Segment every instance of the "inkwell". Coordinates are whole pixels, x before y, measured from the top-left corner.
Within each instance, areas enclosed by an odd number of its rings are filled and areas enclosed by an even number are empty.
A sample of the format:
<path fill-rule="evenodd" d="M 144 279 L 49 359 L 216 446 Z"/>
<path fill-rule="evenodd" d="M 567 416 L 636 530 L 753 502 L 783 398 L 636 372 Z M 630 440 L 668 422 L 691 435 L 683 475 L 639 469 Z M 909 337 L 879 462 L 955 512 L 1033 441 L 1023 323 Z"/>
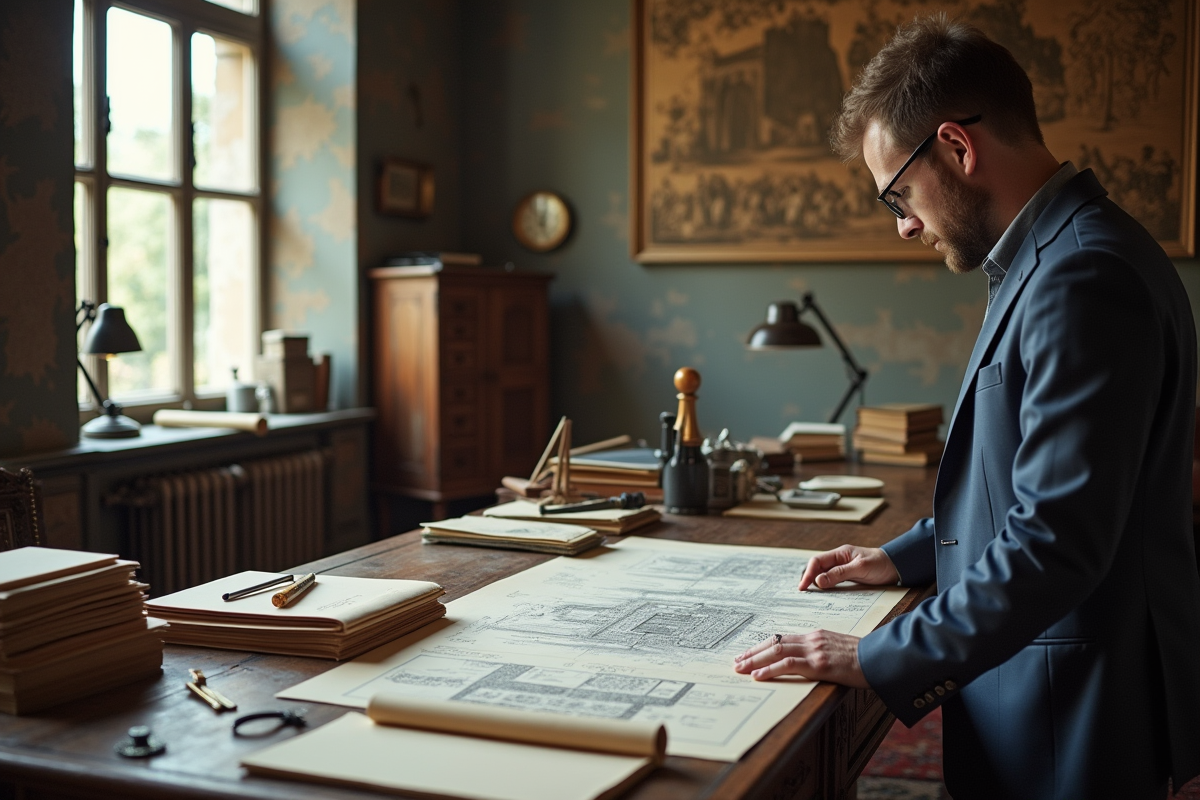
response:
<path fill-rule="evenodd" d="M 709 466 L 701 450 L 702 438 L 698 425 L 695 407 L 696 400 L 695 393 L 701 383 L 701 376 L 694 368 L 682 367 L 674 375 L 674 385 L 680 392 L 677 396 L 679 403 L 674 426 L 674 439 L 670 458 L 663 468 L 662 479 L 665 509 L 668 513 L 690 515 L 707 514 L 708 508 Z"/>

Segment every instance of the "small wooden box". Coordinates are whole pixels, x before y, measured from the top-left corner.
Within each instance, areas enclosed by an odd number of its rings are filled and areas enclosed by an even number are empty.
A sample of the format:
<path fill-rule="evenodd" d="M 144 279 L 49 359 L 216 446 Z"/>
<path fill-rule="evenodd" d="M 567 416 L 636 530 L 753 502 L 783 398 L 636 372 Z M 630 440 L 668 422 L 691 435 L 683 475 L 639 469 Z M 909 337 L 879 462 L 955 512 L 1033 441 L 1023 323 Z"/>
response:
<path fill-rule="evenodd" d="M 263 355 L 266 356 L 287 359 L 300 359 L 308 357 L 308 350 L 309 340 L 307 336 L 290 335 L 282 330 L 275 329 L 262 332 Z"/>
<path fill-rule="evenodd" d="M 314 385 L 314 367 L 312 361 L 306 356 L 298 358 L 283 358 L 275 356 L 263 355 L 256 359 L 256 377 L 271 387 L 274 395 L 275 411 L 279 413 L 303 413 L 316 411 Z"/>

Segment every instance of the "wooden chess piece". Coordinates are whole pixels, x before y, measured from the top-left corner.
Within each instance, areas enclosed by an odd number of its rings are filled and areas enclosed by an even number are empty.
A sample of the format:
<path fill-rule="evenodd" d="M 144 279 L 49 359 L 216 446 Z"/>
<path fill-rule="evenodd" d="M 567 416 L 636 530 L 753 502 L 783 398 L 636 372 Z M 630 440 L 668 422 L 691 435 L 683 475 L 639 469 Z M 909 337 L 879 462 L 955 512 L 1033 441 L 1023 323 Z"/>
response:
<path fill-rule="evenodd" d="M 694 368 L 682 367 L 674 375 L 674 385 L 679 391 L 677 397 L 679 401 L 675 424 L 674 450 L 663 470 L 664 505 L 668 513 L 681 514 L 706 514 L 707 510 L 709 471 L 707 462 L 701 451 L 702 439 L 696 415 L 696 391 L 701 383 L 700 374 Z"/>

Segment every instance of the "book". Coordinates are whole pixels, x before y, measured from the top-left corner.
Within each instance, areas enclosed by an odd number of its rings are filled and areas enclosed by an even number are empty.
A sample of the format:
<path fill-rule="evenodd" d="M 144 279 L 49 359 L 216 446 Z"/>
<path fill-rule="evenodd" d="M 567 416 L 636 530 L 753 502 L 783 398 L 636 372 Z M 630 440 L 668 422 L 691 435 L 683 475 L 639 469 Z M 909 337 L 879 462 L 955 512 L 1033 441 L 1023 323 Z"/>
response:
<path fill-rule="evenodd" d="M 763 459 L 766 474 L 790 475 L 794 473 L 797 462 L 796 454 L 791 451 L 784 443 L 774 437 L 758 436 L 750 440 L 751 446 L 757 448 L 763 455 Z"/>
<path fill-rule="evenodd" d="M 791 422 L 778 437 L 783 442 L 789 442 L 795 435 L 808 438 L 815 437 L 835 438 L 839 439 L 844 438 L 845 426 L 838 423 Z"/>
<path fill-rule="evenodd" d="M 261 583 L 279 575 L 249 570 L 146 602 L 147 614 L 171 623 L 162 636 L 171 643 L 294 655 L 303 655 L 341 660 L 354 656 L 444 616 L 446 607 L 437 600 L 445 591 L 433 582 L 318 575 L 314 586 L 297 601 L 283 608 L 275 608 L 271 599 L 277 587 L 232 601 L 223 601 L 221 595 Z"/>
<path fill-rule="evenodd" d="M 546 517 L 544 522 L 537 522 L 478 516 L 466 516 L 462 518 L 423 523 L 422 541 L 429 543 L 459 544 L 522 550 L 572 556 L 602 544 L 605 536 L 591 528 L 553 522 L 554 516 Z"/>
<path fill-rule="evenodd" d="M 555 523 L 561 523 L 586 526 L 597 531 L 620 534 L 624 534 L 654 523 L 661 519 L 661 512 L 651 507 L 644 507 L 640 509 L 606 509 L 594 511 L 559 514 L 553 515 Z M 522 520 L 545 521 L 545 516 L 540 514 L 536 503 L 518 500 L 482 510 L 483 516 Z"/>
<path fill-rule="evenodd" d="M 608 800 L 627 790 L 664 759 L 667 733 L 661 724 L 637 720 L 610 720 L 443 701 L 426 701 L 395 695 L 374 695 L 365 713 L 350 712 L 316 729 L 285 740 L 243 758 L 241 763 L 252 774 L 380 790 L 408 795 L 465 798 L 472 800 Z"/>
<path fill-rule="evenodd" d="M 874 406 L 864 406 L 857 409 L 857 420 L 860 425 L 883 428 L 911 430 L 934 427 L 943 423 L 943 411 L 941 405 L 924 403 L 893 403 Z"/>
<path fill-rule="evenodd" d="M 442 251 L 410 251 L 384 260 L 386 266 L 480 266 L 483 261 L 481 254 L 473 253 Z"/>
<path fill-rule="evenodd" d="M 890 428 L 858 424 L 854 431 L 854 436 L 864 436 L 872 439 L 897 443 L 905 443 L 911 441 L 918 441 L 922 439 L 937 439 L 939 428 L 938 424 L 923 428 Z"/>
<path fill-rule="evenodd" d="M 903 442 L 898 442 L 861 434 L 856 431 L 853 440 L 854 448 L 861 450 L 869 450 L 874 452 L 900 454 L 922 452 L 932 449 L 941 449 L 941 442 L 937 438 L 936 429 L 921 434 L 921 435 Z"/>
<path fill-rule="evenodd" d="M 581 469 L 594 469 L 632 471 L 657 475 L 660 471 L 660 462 L 653 448 L 629 448 L 618 450 L 611 450 L 569 457 L 572 474 Z M 557 464 L 557 456 L 549 460 L 551 465 Z"/>
<path fill-rule="evenodd" d="M 943 443 L 939 442 L 937 447 L 922 451 L 900 454 L 875 452 L 867 450 L 861 451 L 860 458 L 861 463 L 869 463 L 887 465 L 916 466 L 927 466 L 939 463 L 943 450 Z"/>

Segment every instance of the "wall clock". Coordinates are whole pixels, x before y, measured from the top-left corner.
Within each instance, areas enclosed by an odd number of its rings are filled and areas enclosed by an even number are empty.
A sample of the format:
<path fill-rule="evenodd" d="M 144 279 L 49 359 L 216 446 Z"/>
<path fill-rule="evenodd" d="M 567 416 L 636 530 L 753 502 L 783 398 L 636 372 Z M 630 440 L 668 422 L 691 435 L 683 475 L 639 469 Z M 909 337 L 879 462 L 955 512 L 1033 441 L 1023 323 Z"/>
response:
<path fill-rule="evenodd" d="M 515 237 L 524 247 L 535 252 L 547 252 L 560 246 L 567 238 L 571 229 L 571 212 L 565 201 L 557 194 L 547 191 L 536 191 L 521 199 L 515 208 L 512 225 Z"/>

